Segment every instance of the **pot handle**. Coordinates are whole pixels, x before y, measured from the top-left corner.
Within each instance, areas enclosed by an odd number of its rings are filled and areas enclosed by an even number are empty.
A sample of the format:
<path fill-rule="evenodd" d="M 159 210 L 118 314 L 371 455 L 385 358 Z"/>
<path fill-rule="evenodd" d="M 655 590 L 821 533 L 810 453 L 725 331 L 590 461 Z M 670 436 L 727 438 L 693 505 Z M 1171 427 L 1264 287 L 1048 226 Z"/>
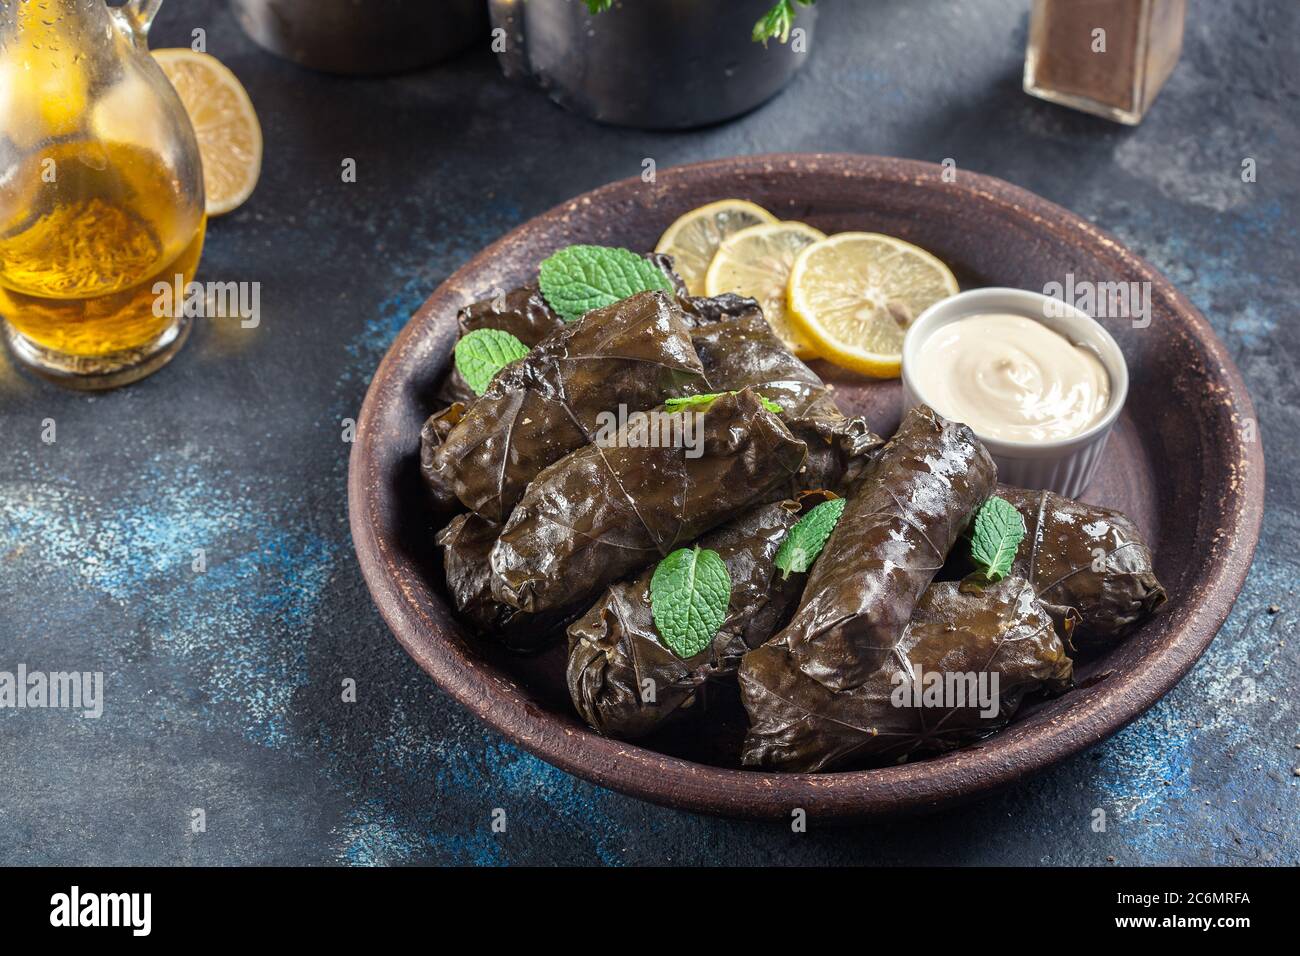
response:
<path fill-rule="evenodd" d="M 489 10 L 493 35 L 493 48 L 504 76 L 509 79 L 532 84 L 536 82 L 528 61 L 524 19 L 524 4 L 518 0 L 489 0 Z"/>

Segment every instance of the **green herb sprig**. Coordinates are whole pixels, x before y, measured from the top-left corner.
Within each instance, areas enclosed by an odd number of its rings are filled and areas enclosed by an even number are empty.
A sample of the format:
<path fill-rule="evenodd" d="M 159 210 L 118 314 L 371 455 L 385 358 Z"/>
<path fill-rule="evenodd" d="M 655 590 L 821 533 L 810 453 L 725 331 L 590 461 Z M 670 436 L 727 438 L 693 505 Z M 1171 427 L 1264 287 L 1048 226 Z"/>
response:
<path fill-rule="evenodd" d="M 455 366 L 475 395 L 482 395 L 496 374 L 508 364 L 527 355 L 530 350 L 515 336 L 502 330 L 490 328 L 481 328 L 468 333 L 457 342 L 454 352 Z"/>
<path fill-rule="evenodd" d="M 717 551 L 696 547 L 676 550 L 663 559 L 656 568 L 651 580 L 651 610 L 656 627 L 665 645 L 682 659 L 689 659 L 709 646 L 724 622 L 730 601 L 731 581 L 727 568 Z"/>
<path fill-rule="evenodd" d="M 790 34 L 797 16 L 796 3 L 805 7 L 814 5 L 815 0 L 779 0 L 754 26 L 751 34 L 753 42 L 761 42 L 766 46 L 768 39 L 777 39 L 782 45 L 789 42 Z"/>
<path fill-rule="evenodd" d="M 607 306 L 644 291 L 660 290 L 670 292 L 674 289 L 664 272 L 646 259 L 624 248 L 580 244 L 562 248 L 543 261 L 539 268 L 539 284 L 546 301 L 567 322 L 575 321 L 589 311 Z"/>
<path fill-rule="evenodd" d="M 754 42 L 761 42 L 766 46 L 768 40 L 777 39 L 782 43 L 787 43 L 797 15 L 797 5 L 809 7 L 815 4 L 816 0 L 780 0 L 754 24 L 751 35 Z M 613 5 L 613 0 L 585 0 L 588 11 L 593 15 L 608 11 Z"/>
<path fill-rule="evenodd" d="M 835 498 L 816 505 L 791 528 L 778 550 L 774 562 L 787 579 L 791 573 L 800 573 L 808 571 L 819 555 L 844 512 L 847 499 Z"/>
<path fill-rule="evenodd" d="M 700 408 L 705 409 L 722 396 L 739 394 L 737 389 L 725 392 L 701 394 L 668 398 L 664 403 L 667 411 L 674 412 L 689 408 Z M 765 410 L 775 414 L 780 414 L 784 411 L 780 405 L 761 395 L 757 395 Z"/>
<path fill-rule="evenodd" d="M 983 582 L 993 584 L 1005 578 L 1010 571 L 1020 544 L 1027 532 L 1023 518 L 1014 506 L 1004 499 L 996 496 L 988 499 L 977 512 L 973 526 L 971 544 L 971 556 L 976 566 L 975 576 Z"/>

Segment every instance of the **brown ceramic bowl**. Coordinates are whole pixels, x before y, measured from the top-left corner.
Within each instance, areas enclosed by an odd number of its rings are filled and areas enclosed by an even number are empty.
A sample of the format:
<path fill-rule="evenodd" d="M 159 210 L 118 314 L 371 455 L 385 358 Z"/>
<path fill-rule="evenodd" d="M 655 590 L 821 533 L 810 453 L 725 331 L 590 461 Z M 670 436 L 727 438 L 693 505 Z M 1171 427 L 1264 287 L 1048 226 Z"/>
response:
<path fill-rule="evenodd" d="M 361 413 L 349 478 L 351 528 L 361 568 L 381 613 L 405 649 L 447 692 L 515 743 L 568 772 L 621 791 L 670 806 L 727 815 L 788 818 L 793 807 L 821 817 L 849 818 L 920 810 L 987 794 L 1104 740 L 1145 711 L 1186 674 L 1222 625 L 1249 569 L 1262 516 L 1264 468 L 1260 443 L 1243 440 L 1243 425 L 1255 415 L 1239 372 L 1203 317 L 1154 269 L 1107 234 L 1060 207 L 997 179 L 961 171 L 950 184 L 932 164 L 865 156 L 800 154 L 747 157 L 663 170 L 652 185 L 633 178 L 595 190 L 529 221 L 480 253 L 439 287 L 398 336 L 373 379 Z M 433 541 L 435 529 L 418 477 L 418 434 L 453 348 L 457 307 L 533 276 L 540 260 L 561 246 L 579 241 L 650 250 L 665 227 L 689 208 L 732 195 L 752 199 L 783 218 L 803 220 L 825 231 L 862 230 L 890 233 L 925 247 L 953 266 L 964 287 L 995 285 L 1037 289 L 1072 272 L 1077 280 L 1150 282 L 1153 321 L 1141 330 L 1125 319 L 1102 320 L 1126 354 L 1132 378 L 1129 400 L 1085 499 L 1117 507 L 1136 519 L 1155 549 L 1158 574 L 1170 593 L 1168 605 L 1111 653 L 1079 668 L 1080 688 L 1023 712 L 1005 732 L 945 756 L 880 769 L 812 775 L 740 770 L 735 756 L 744 716 L 724 694 L 710 734 L 632 744 L 600 737 L 577 720 L 563 685 L 563 649 L 528 658 L 508 656 L 466 634 L 448 611 Z M 865 380 L 823 367 L 844 410 L 864 413 L 886 435 L 899 422 L 900 384 Z"/>

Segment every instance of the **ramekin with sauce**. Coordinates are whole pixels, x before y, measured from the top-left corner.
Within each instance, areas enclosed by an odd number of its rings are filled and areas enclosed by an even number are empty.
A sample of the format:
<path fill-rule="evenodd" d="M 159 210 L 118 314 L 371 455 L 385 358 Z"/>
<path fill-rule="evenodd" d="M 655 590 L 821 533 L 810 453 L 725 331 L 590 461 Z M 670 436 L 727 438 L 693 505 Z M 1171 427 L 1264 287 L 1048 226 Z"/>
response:
<path fill-rule="evenodd" d="M 912 323 L 903 342 L 902 375 L 905 409 L 925 403 L 947 418 L 968 424 L 996 459 L 1000 481 L 1021 487 L 1050 490 L 1071 498 L 1078 497 L 1092 480 L 1111 429 L 1127 397 L 1129 371 L 1117 343 L 1098 322 L 1072 305 L 1036 292 L 1007 288 L 985 288 L 960 293 L 931 306 Z"/>

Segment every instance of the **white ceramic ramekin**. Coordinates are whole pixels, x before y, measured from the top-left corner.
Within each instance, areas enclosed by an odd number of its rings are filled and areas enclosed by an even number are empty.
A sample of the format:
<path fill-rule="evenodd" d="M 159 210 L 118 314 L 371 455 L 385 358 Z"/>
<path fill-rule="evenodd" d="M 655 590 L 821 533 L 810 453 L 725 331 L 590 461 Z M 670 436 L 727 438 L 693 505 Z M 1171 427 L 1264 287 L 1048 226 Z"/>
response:
<path fill-rule="evenodd" d="M 1076 499 L 1089 484 L 1101 458 L 1108 436 L 1125 402 L 1128 389 L 1128 370 L 1122 353 L 1112 336 L 1093 318 L 1072 305 L 1036 292 L 1009 288 L 983 288 L 960 293 L 931 306 L 912 323 L 903 344 L 902 373 L 905 411 L 919 404 L 929 404 L 942 415 L 947 410 L 933 405 L 909 373 L 924 342 L 939 329 L 961 318 L 975 314 L 1008 313 L 1035 319 L 1077 344 L 1095 351 L 1110 377 L 1110 400 L 1102 419 L 1086 431 L 1069 439 L 1034 443 L 998 440 L 976 432 L 997 463 L 999 480 L 1010 485 L 1033 489 L 1045 489 Z"/>

